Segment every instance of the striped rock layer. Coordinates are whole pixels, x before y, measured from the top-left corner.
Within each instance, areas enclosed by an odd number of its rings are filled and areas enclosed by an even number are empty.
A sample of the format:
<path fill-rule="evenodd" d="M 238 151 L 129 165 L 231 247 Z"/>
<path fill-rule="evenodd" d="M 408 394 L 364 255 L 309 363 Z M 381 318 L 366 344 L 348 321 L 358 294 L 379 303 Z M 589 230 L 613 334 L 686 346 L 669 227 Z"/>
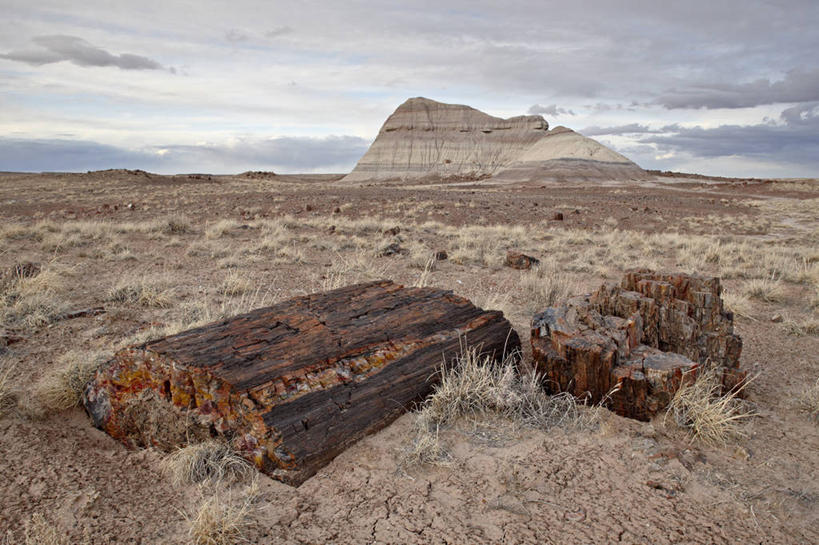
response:
<path fill-rule="evenodd" d="M 595 141 L 564 127 L 558 127 L 550 131 L 547 121 L 540 115 L 526 115 L 504 119 L 491 116 L 468 106 L 442 103 L 420 97 L 408 99 L 388 117 L 371 146 L 352 171 L 343 181 L 354 182 L 435 178 L 482 178 L 492 176 L 505 180 L 530 180 L 574 178 L 619 179 L 642 179 L 647 174 L 630 160 Z"/>

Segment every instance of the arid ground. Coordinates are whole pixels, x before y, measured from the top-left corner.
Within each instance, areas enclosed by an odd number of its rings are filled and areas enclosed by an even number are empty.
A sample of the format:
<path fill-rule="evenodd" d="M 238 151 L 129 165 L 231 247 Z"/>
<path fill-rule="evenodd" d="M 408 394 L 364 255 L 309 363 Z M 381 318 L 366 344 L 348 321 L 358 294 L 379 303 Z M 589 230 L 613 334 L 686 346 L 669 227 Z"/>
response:
<path fill-rule="evenodd" d="M 206 512 L 234 515 L 238 534 L 251 543 L 815 543 L 819 541 L 819 189 L 817 181 L 750 181 L 664 176 L 648 182 L 496 184 L 490 180 L 354 185 L 337 183 L 340 176 L 277 176 L 263 172 L 232 176 L 159 176 L 137 171 L 108 171 L 83 174 L 0 174 L 0 271 L 31 261 L 42 267 L 35 276 L 6 274 L 0 282 L 0 406 L 0 542 L 16 543 L 208 543 L 192 529 Z M 531 314 L 564 296 L 589 291 L 635 266 L 720 275 L 744 345 L 741 364 L 756 377 L 748 386 L 744 410 L 753 412 L 724 444 L 706 444 L 668 417 L 641 424 L 592 407 L 551 426 L 532 427 L 490 414 L 470 416 L 440 430 L 442 456 L 431 463 L 413 462 L 413 413 L 353 446 L 297 490 L 261 475 L 250 483 L 175 484 L 164 469 L 165 452 L 129 450 L 94 428 L 77 402 L 75 369 L 102 362 L 118 348 L 289 297 L 376 278 L 451 289 L 483 307 L 503 310 L 528 346 Z M 525 272 L 502 266 L 508 248 L 540 258 L 541 268 Z M 100 306 L 105 313 L 71 314 Z M 448 253 L 445 260 L 429 261 L 439 250 Z"/>

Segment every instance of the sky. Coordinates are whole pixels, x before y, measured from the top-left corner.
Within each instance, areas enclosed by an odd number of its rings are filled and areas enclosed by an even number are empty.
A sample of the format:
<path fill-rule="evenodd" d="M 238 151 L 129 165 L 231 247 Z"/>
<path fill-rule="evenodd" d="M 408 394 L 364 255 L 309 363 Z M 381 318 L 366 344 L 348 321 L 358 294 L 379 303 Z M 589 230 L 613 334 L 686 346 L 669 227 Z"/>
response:
<path fill-rule="evenodd" d="M 352 169 L 391 112 L 409 97 L 422 96 L 444 102 L 467 104 L 501 118 L 535 112 L 544 116 L 551 126 L 565 125 L 612 147 L 645 168 L 742 177 L 819 177 L 819 1 L 691 0 L 676 2 L 633 0 L 521 1 L 447 0 L 407 2 L 383 1 L 114 1 L 0 0 L 0 171 L 80 171 L 113 168 L 137 168 L 162 173 L 197 172 L 226 173 L 263 169 L 278 172 L 345 172 Z"/>

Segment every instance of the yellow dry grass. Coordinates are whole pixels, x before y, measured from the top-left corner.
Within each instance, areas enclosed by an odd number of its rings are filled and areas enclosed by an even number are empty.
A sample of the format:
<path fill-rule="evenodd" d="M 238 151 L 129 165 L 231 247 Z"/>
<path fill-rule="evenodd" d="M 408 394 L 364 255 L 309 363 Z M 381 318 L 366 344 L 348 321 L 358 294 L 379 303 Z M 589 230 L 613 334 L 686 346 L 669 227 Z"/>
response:
<path fill-rule="evenodd" d="M 215 488 L 201 491 L 203 498 L 195 514 L 186 516 L 189 528 L 189 536 L 194 545 L 235 545 L 239 543 L 249 543 L 248 534 L 259 525 L 252 516 L 257 509 L 255 504 L 258 498 L 258 485 L 256 480 L 245 490 L 238 492 L 232 489 Z"/>
<path fill-rule="evenodd" d="M 100 351 L 72 350 L 59 357 L 57 368 L 44 375 L 33 387 L 30 398 L 25 401 L 23 409 L 32 416 L 41 416 L 51 412 L 55 412 L 69 409 L 80 404 L 83 391 L 88 382 L 92 379 L 97 370 L 110 357 L 106 351 Z"/>
<path fill-rule="evenodd" d="M 722 382 L 716 371 L 710 369 L 700 373 L 695 380 L 685 380 L 670 402 L 666 412 L 666 417 L 671 416 L 679 426 L 686 428 L 691 434 L 692 440 L 698 440 L 711 445 L 725 445 L 731 440 L 744 435 L 739 425 L 742 421 L 755 416 L 754 412 L 748 409 L 738 397 L 750 381 L 746 381 L 739 388 L 727 393 L 722 394 Z"/>
<path fill-rule="evenodd" d="M 163 470 L 170 478 L 172 483 L 177 486 L 199 483 L 204 481 L 231 482 L 248 480 L 256 474 L 256 470 L 247 461 L 232 450 L 225 442 L 211 440 L 186 446 L 175 451 L 163 460 Z"/>

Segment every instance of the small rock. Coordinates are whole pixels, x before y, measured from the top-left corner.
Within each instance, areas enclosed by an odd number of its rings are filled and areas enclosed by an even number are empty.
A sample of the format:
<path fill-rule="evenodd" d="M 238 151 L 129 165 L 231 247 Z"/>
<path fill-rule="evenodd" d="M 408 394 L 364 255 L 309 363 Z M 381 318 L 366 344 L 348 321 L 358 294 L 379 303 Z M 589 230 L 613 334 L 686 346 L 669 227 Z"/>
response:
<path fill-rule="evenodd" d="M 382 257 L 386 257 L 390 256 L 407 254 L 409 252 L 407 250 L 400 246 L 400 244 L 396 242 L 393 242 L 380 250 L 378 255 Z"/>
<path fill-rule="evenodd" d="M 327 231 L 329 235 L 330 234 L 335 233 L 336 229 L 336 226 L 334 225 L 330 225 Z"/>
<path fill-rule="evenodd" d="M 770 321 L 774 323 L 781 323 L 784 319 L 782 315 L 778 313 L 776 314 L 775 314 L 771 317 Z"/>
<path fill-rule="evenodd" d="M 533 266 L 537 265 L 541 262 L 535 258 L 513 250 L 507 252 L 505 264 L 512 268 L 520 270 L 529 269 Z"/>
<path fill-rule="evenodd" d="M 340 206 L 333 209 L 333 214 L 340 214 L 341 212 Z"/>
<path fill-rule="evenodd" d="M 556 212 L 555 214 L 554 212 L 552 219 L 556 221 L 563 221 L 564 219 L 562 212 Z"/>
<path fill-rule="evenodd" d="M 385 236 L 391 236 L 389 237 L 397 236 L 400 232 L 401 230 L 399 226 L 395 226 L 393 227 L 385 230 L 381 233 Z"/>
<path fill-rule="evenodd" d="M 434 256 L 435 260 L 441 261 L 442 260 L 446 260 L 448 259 L 448 255 L 446 251 L 440 250 L 442 251 L 439 251 L 435 252 Z"/>
<path fill-rule="evenodd" d="M 305 211 L 309 212 L 313 211 L 313 207 L 309 204 L 305 206 Z"/>

